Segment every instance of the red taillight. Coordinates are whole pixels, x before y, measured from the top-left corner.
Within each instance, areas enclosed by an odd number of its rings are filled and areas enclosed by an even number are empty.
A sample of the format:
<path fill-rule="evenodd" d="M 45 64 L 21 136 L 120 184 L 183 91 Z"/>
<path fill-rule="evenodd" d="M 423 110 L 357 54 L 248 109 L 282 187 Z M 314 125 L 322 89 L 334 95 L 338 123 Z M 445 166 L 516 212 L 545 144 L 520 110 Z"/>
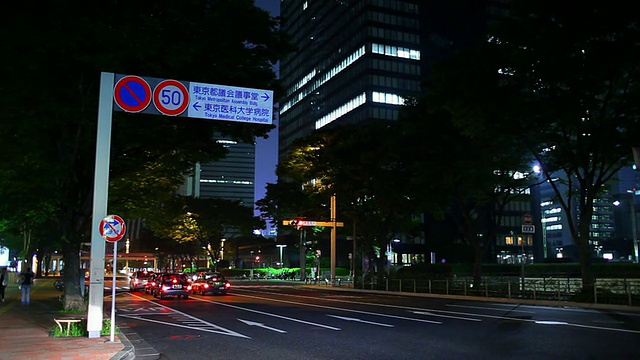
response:
<path fill-rule="evenodd" d="M 170 286 L 164 285 L 166 286 L 162 286 L 163 291 L 164 290 L 168 290 L 171 289 L 171 286 Z"/>
<path fill-rule="evenodd" d="M 191 284 L 190 286 L 189 284 L 187 287 L 187 290 L 191 290 L 192 288 Z"/>
<path fill-rule="evenodd" d="M 226 284 L 225 282 L 225 288 L 227 288 L 227 289 L 231 287 L 231 284 L 227 282 Z"/>
<path fill-rule="evenodd" d="M 204 284 L 204 287 L 207 288 L 209 287 L 209 284 Z"/>
<path fill-rule="evenodd" d="M 174 284 L 178 282 L 178 280 L 174 278 L 172 281 Z"/>

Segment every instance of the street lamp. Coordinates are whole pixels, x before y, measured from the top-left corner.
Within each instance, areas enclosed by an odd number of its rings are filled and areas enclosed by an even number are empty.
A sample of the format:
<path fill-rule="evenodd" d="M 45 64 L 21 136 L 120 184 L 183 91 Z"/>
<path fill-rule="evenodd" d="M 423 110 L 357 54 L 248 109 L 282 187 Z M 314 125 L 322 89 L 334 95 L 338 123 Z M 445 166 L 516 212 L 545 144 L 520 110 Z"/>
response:
<path fill-rule="evenodd" d="M 400 241 L 400 239 L 395 238 L 389 241 L 386 254 L 387 256 L 388 267 L 387 268 L 387 274 L 390 274 L 390 269 L 393 262 L 393 254 L 392 243 L 399 243 Z"/>
<path fill-rule="evenodd" d="M 637 232 L 636 216 L 635 209 L 635 193 L 636 189 L 626 191 L 631 194 L 630 205 L 631 219 L 632 219 L 631 223 L 632 229 L 632 238 L 634 249 L 634 254 L 636 263 L 640 263 L 639 252 Z"/>
<path fill-rule="evenodd" d="M 275 246 L 279 248 L 279 263 L 282 269 L 284 267 L 283 264 L 283 248 L 288 246 L 283 244 L 279 244 Z"/>
<path fill-rule="evenodd" d="M 637 231 L 636 217 L 635 208 L 635 189 L 626 191 L 630 194 L 629 208 L 631 217 L 632 239 L 634 250 L 634 259 L 636 263 L 640 263 L 639 255 L 639 251 Z M 616 206 L 620 206 L 621 202 L 617 200 L 612 203 Z"/>

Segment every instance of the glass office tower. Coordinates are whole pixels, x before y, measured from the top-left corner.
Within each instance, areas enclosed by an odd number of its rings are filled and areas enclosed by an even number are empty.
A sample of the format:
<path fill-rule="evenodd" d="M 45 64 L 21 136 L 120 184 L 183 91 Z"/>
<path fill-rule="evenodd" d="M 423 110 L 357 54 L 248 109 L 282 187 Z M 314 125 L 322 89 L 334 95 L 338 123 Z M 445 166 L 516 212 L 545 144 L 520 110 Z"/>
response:
<path fill-rule="evenodd" d="M 429 74 L 429 68 L 434 61 L 446 56 L 453 50 L 476 40 L 487 22 L 490 11 L 483 0 L 351 0 L 339 1 L 283 0 L 281 4 L 282 28 L 291 36 L 298 51 L 281 60 L 280 77 L 286 92 L 280 102 L 279 159 L 285 160 L 294 140 L 307 135 L 318 129 L 346 124 L 357 124 L 370 119 L 396 120 L 404 97 L 419 95 L 422 90 L 422 84 Z"/>

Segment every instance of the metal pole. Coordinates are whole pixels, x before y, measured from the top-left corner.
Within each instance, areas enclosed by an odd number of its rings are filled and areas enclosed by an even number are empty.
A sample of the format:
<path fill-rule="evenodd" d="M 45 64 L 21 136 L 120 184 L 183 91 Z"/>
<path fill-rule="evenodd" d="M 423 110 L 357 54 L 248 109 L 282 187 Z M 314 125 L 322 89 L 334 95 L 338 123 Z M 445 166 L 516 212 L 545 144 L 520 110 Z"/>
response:
<path fill-rule="evenodd" d="M 300 230 L 299 238 L 300 248 L 300 277 L 301 281 L 306 281 L 306 247 L 304 243 L 304 238 L 305 230 Z"/>
<path fill-rule="evenodd" d="M 331 261 L 331 283 L 333 284 L 335 280 L 336 272 L 336 239 L 337 235 L 336 212 L 336 196 L 335 194 L 331 196 L 331 220 L 332 224 L 331 235 L 331 249 L 330 253 Z"/>
<path fill-rule="evenodd" d="M 102 327 L 104 292 L 105 241 L 99 233 L 99 225 L 101 221 L 107 214 L 108 187 L 112 115 L 114 79 L 114 73 L 101 72 L 100 86 L 96 148 L 92 220 L 91 236 L 89 300 L 87 318 L 87 329 L 89 338 L 99 338 Z"/>
<path fill-rule="evenodd" d="M 635 209 L 635 189 L 633 189 L 631 194 L 630 205 L 631 218 L 632 234 L 634 250 L 635 262 L 640 264 L 638 243 L 637 232 L 636 216 Z"/>
<path fill-rule="evenodd" d="M 353 246 L 351 264 L 352 268 L 352 272 L 351 276 L 353 284 L 353 288 L 355 288 L 356 268 L 356 251 L 357 247 L 356 240 L 357 239 L 356 234 L 356 220 L 354 215 L 353 230 Z"/>
<path fill-rule="evenodd" d="M 521 243 L 522 254 L 521 265 L 521 275 L 522 289 L 520 290 L 524 291 L 525 289 L 525 260 L 526 256 L 524 246 L 525 237 L 523 233 Z"/>
<path fill-rule="evenodd" d="M 116 288 L 116 283 L 117 261 L 117 241 L 113 241 L 113 253 L 112 280 L 113 278 L 112 285 L 112 290 L 111 313 L 110 336 L 110 341 L 113 342 L 115 341 L 115 310 Z"/>

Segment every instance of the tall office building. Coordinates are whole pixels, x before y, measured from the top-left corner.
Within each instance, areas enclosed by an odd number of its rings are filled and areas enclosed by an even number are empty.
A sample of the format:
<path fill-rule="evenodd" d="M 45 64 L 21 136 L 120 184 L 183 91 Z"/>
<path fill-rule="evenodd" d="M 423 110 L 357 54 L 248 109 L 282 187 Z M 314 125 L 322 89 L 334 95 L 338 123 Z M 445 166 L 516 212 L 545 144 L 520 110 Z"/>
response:
<path fill-rule="evenodd" d="M 243 205 L 253 208 L 254 204 L 255 153 L 255 148 L 254 144 L 238 143 L 221 137 L 217 142 L 222 144 L 229 150 L 226 157 L 218 161 L 202 164 L 196 164 L 193 175 L 188 177 L 180 190 L 180 194 L 201 198 L 220 198 L 228 200 L 240 201 Z"/>
<path fill-rule="evenodd" d="M 294 141 L 319 129 L 347 124 L 357 124 L 372 119 L 397 120 L 403 97 L 419 95 L 434 61 L 446 56 L 453 50 L 476 40 L 488 20 L 490 11 L 483 0 L 352 0 L 337 1 L 283 0 L 281 4 L 282 26 L 299 50 L 280 61 L 280 77 L 286 92 L 280 103 L 279 155 L 281 160 L 285 159 Z"/>

